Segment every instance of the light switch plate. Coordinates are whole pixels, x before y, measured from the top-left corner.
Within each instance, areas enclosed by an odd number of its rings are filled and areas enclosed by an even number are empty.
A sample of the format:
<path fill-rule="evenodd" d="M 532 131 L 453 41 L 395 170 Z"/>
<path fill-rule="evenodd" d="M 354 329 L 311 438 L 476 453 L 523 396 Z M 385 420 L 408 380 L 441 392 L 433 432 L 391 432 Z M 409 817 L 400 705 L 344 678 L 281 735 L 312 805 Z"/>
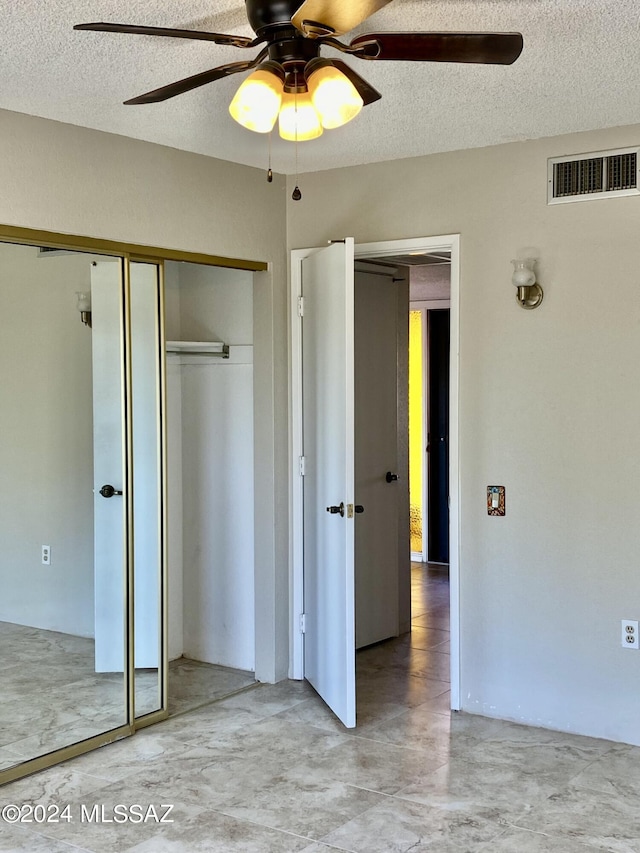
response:
<path fill-rule="evenodd" d="M 491 486 L 487 486 L 487 511 L 490 516 L 505 516 L 505 487 L 503 486 L 489 485 Z"/>

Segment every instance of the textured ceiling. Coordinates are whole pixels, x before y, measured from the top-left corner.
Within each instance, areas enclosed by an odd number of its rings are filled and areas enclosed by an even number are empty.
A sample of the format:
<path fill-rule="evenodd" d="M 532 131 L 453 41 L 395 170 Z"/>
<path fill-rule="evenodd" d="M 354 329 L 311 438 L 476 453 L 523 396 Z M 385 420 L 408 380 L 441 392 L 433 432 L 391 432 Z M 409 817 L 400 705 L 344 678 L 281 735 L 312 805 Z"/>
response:
<path fill-rule="evenodd" d="M 497 67 L 430 63 L 348 61 L 382 93 L 383 99 L 369 106 L 350 124 L 299 146 L 299 171 L 312 171 L 640 122 L 640 3 L 636 0 L 396 0 L 343 40 L 361 32 L 402 30 L 521 31 L 524 37 L 524 53 L 512 67 Z M 243 76 L 239 74 L 153 106 L 122 106 L 123 100 L 218 65 L 249 58 L 254 52 L 204 42 L 72 31 L 73 23 L 100 21 L 201 29 L 250 35 L 242 0 L 18 0 L 1 2 L 0 107 L 124 135 L 254 166 L 266 167 L 267 138 L 239 127 L 229 116 L 227 106 Z M 294 146 L 273 136 L 273 169 L 290 174 L 295 166 Z M 325 48 L 325 55 L 339 55 Z"/>

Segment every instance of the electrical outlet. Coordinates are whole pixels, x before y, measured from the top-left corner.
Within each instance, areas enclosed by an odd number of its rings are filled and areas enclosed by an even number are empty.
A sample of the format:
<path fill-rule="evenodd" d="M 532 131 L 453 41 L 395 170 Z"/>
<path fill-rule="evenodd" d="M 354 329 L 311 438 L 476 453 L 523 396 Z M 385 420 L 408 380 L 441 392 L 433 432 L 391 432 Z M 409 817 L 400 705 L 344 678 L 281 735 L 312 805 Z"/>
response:
<path fill-rule="evenodd" d="M 637 620 L 621 620 L 621 644 L 624 648 L 635 649 L 640 649 L 638 636 L 639 624 Z"/>
<path fill-rule="evenodd" d="M 42 555 L 42 564 L 47 566 L 51 565 L 51 549 L 49 545 L 42 545 L 41 553 Z"/>

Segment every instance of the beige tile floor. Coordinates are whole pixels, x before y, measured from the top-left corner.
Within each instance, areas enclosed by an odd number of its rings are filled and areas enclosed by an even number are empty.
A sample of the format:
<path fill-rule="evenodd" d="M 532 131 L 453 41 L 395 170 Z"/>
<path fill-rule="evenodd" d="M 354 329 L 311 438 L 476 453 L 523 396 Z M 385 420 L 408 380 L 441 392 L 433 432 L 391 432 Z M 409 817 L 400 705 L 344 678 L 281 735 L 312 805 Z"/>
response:
<path fill-rule="evenodd" d="M 96 673 L 94 665 L 94 641 L 90 639 L 0 621 L 0 648 L 3 662 L 0 666 L 0 770 L 23 760 L 41 755 L 124 724 L 126 703 L 124 677 L 116 673 Z M 255 682 L 252 673 L 181 658 L 169 664 L 169 714 L 180 713 L 234 692 Z M 137 670 L 136 675 L 136 714 L 140 716 L 160 708 L 158 675 L 156 670 Z"/>
<path fill-rule="evenodd" d="M 272 686 L 260 685 L 207 706 L 178 715 L 131 738 L 0 789 L 0 803 L 69 804 L 70 822 L 0 826 L 0 851 L 124 853 L 196 853 L 200 851 L 258 853 L 350 851 L 354 853 L 575 853 L 591 851 L 640 852 L 640 748 L 517 725 L 448 711 L 448 649 L 447 582 L 442 573 L 414 567 L 414 632 L 358 654 L 358 727 L 345 731 L 305 683 L 287 682 Z M 151 811 L 140 823 L 112 821 L 115 805 L 135 805 L 174 805 L 168 823 L 159 824 Z M 104 808 L 105 822 L 82 821 L 96 804 Z"/>

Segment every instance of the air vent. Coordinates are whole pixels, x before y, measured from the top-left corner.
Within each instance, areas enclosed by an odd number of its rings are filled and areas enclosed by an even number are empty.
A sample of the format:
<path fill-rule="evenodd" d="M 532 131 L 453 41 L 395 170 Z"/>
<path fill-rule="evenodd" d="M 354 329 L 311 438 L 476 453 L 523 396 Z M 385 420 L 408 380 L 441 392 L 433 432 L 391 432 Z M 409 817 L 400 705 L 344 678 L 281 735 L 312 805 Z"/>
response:
<path fill-rule="evenodd" d="M 70 250 L 61 249 L 50 247 L 38 247 L 38 257 L 44 257 L 54 255 L 65 255 L 74 253 Z"/>
<path fill-rule="evenodd" d="M 639 148 L 630 148 L 571 157 L 551 158 L 548 162 L 548 203 L 553 204 L 589 200 L 595 198 L 607 198 L 640 194 L 638 183 Z"/>

